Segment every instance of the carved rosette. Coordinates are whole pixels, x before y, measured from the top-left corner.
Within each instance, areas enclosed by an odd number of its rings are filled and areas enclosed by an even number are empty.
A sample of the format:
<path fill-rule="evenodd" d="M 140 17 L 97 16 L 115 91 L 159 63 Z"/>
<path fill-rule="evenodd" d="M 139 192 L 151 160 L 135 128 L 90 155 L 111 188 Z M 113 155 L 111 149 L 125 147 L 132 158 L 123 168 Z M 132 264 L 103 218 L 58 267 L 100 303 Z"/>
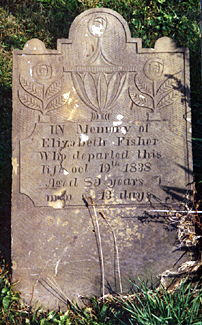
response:
<path fill-rule="evenodd" d="M 92 36 L 99 38 L 102 37 L 106 30 L 107 26 L 107 20 L 105 16 L 106 15 L 94 14 L 96 15 L 92 15 L 92 17 L 89 21 L 88 25 L 88 29 Z"/>
<path fill-rule="evenodd" d="M 30 109 L 39 111 L 44 115 L 51 111 L 59 108 L 65 104 L 68 99 L 65 94 L 62 94 L 62 88 L 64 81 L 64 76 L 59 77 L 61 78 L 51 80 L 52 74 L 52 67 L 49 65 L 43 63 L 39 63 L 34 69 L 35 76 L 37 81 L 33 80 L 29 80 L 21 75 L 20 76 L 20 84 L 21 88 L 18 93 L 19 101 L 25 106 Z M 48 81 L 49 80 L 53 81 L 48 83 Z M 47 82 L 48 86 L 46 84 Z"/>

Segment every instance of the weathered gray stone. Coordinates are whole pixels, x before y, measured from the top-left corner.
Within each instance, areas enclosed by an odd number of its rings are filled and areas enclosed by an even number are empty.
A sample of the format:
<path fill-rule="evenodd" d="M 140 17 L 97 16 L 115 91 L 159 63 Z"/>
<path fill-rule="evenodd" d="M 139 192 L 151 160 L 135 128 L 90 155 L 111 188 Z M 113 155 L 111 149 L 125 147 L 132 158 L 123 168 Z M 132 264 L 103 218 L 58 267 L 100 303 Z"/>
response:
<path fill-rule="evenodd" d="M 142 48 L 142 40 L 131 38 L 128 25 L 120 15 L 112 10 L 99 8 L 86 11 L 77 17 L 70 28 L 69 39 L 58 40 L 57 50 L 47 50 L 41 40 L 33 39 L 27 42 L 22 51 L 14 50 L 13 77 L 13 171 L 12 208 L 12 242 L 13 280 L 19 280 L 18 286 L 26 303 L 37 301 L 49 308 L 65 307 L 65 298 L 78 300 L 79 296 L 100 295 L 104 286 L 106 293 L 110 290 L 120 292 L 122 283 L 124 293 L 132 286 L 128 279 L 135 280 L 139 276 L 145 279 L 151 279 L 167 268 L 171 268 L 183 253 L 175 249 L 176 231 L 165 225 L 165 214 L 156 210 L 184 210 L 184 199 L 192 181 L 191 139 L 190 122 L 188 53 L 186 49 L 176 47 L 174 41 L 166 37 L 158 39 L 153 50 Z"/>

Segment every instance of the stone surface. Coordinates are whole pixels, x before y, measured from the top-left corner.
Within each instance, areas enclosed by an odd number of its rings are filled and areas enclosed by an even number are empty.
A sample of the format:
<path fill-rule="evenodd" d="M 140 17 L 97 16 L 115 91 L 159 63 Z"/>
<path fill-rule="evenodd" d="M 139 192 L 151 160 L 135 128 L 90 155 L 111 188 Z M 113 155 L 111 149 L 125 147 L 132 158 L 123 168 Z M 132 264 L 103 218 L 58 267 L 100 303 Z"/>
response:
<path fill-rule="evenodd" d="M 100 295 L 104 292 L 127 292 L 131 287 L 131 280 L 136 280 L 138 276 L 145 279 L 154 279 L 160 273 L 173 266 L 184 253 L 176 249 L 176 231 L 166 224 L 164 210 L 185 210 L 185 197 L 192 181 L 191 136 L 189 94 L 188 50 L 176 47 L 174 41 L 166 37 L 158 39 L 153 49 L 142 48 L 142 40 L 131 38 L 128 25 L 120 15 L 112 10 L 99 8 L 84 12 L 75 19 L 70 29 L 69 39 L 58 39 L 57 50 L 47 50 L 41 40 L 33 39 L 26 43 L 23 50 L 14 50 L 13 77 L 13 157 L 12 222 L 12 245 L 13 279 L 19 281 L 18 287 L 25 301 L 32 304 L 36 301 L 48 308 L 65 308 L 66 299 L 80 300 L 79 296 Z"/>

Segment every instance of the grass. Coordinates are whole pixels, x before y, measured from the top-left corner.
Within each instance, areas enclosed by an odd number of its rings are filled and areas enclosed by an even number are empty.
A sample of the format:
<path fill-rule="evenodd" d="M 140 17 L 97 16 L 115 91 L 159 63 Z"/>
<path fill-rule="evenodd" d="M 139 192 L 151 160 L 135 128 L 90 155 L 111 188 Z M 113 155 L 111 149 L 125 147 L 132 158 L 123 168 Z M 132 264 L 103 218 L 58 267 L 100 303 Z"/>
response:
<path fill-rule="evenodd" d="M 72 302 L 65 312 L 57 311 L 44 311 L 42 306 L 32 308 L 23 304 L 20 297 L 20 293 L 15 291 L 15 285 L 10 282 L 8 272 L 2 267 L 0 275 L 0 324 L 13 325 L 23 324 L 38 325 L 36 324 L 45 325 L 51 324 L 66 325 L 102 325 L 106 324 L 111 325 L 121 324 L 126 325 L 133 324 L 156 325 L 162 325 L 166 324 L 175 325 L 202 325 L 202 291 L 197 283 L 194 287 L 191 282 L 187 283 L 186 278 L 181 284 L 177 290 L 169 292 L 162 285 L 160 289 L 155 288 L 152 290 L 142 283 L 140 287 L 134 284 L 137 290 L 133 295 L 127 296 L 105 296 L 105 299 L 93 297 L 88 299 L 88 304 L 83 308 Z"/>
<path fill-rule="evenodd" d="M 131 324 L 139 324 L 148 325 L 157 324 L 161 325 L 168 324 L 179 325 L 184 324 L 201 324 L 202 320 L 202 315 L 200 314 L 201 302 L 201 290 L 197 290 L 197 285 L 193 289 L 191 283 L 187 284 L 186 285 L 186 281 L 183 281 L 179 288 L 174 292 L 168 292 L 162 285 L 161 290 L 150 290 L 142 282 L 142 288 L 137 287 L 140 291 L 142 295 L 142 299 L 138 294 L 135 294 L 136 302 L 128 300 L 124 303 L 124 309 L 126 309 L 131 316 Z"/>

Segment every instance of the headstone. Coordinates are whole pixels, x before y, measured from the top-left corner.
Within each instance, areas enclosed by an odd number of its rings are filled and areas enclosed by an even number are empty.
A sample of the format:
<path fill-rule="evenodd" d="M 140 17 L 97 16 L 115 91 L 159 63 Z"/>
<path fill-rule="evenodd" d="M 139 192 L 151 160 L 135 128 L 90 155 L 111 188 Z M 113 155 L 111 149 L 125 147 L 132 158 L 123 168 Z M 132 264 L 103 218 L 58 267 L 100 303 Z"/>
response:
<path fill-rule="evenodd" d="M 58 39 L 57 50 L 48 50 L 40 39 L 32 39 L 25 44 L 24 50 L 14 50 L 13 78 L 13 159 L 12 218 L 12 255 L 13 279 L 19 281 L 17 288 L 22 292 L 23 299 L 28 303 L 38 302 L 48 308 L 65 308 L 66 299 L 79 300 L 81 296 L 99 295 L 110 292 L 128 292 L 138 276 L 143 279 L 155 280 L 156 275 L 175 265 L 183 253 L 176 247 L 176 231 L 166 223 L 166 210 L 180 211 L 185 209 L 187 195 L 192 181 L 191 136 L 189 96 L 189 62 L 187 49 L 177 48 L 174 41 L 167 37 L 159 38 L 152 49 L 142 48 L 142 40 L 132 38 L 127 24 L 119 14 L 109 9 L 97 8 L 83 12 L 73 22 L 67 39 Z"/>

